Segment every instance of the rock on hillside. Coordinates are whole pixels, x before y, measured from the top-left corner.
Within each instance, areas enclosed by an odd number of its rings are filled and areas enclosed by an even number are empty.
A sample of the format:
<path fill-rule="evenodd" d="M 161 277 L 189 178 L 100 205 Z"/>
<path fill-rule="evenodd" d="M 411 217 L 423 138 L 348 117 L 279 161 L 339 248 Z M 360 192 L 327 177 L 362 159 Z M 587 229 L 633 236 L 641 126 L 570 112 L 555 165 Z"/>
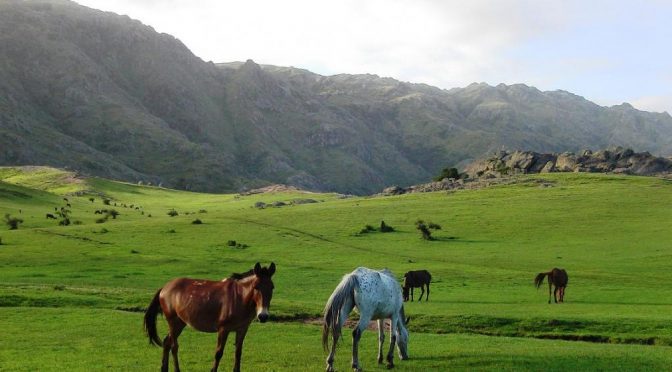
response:
<path fill-rule="evenodd" d="M 595 152 L 585 150 L 578 154 L 569 152 L 561 153 L 540 153 L 529 151 L 517 151 L 511 152 L 501 151 L 490 157 L 474 162 L 465 168 L 465 172 L 470 178 L 497 177 L 504 175 L 553 172 L 609 172 L 625 174 L 642 175 L 646 176 L 672 173 L 672 159 L 653 156 L 647 152 L 635 153 L 631 148 L 615 147 Z"/>

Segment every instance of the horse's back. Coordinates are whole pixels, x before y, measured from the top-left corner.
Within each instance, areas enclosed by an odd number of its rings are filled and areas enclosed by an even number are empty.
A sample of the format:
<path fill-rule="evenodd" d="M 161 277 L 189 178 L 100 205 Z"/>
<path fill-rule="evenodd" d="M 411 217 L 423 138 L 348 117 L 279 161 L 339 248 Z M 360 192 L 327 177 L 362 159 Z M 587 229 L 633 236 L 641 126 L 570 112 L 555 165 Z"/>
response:
<path fill-rule="evenodd" d="M 163 287 L 160 293 L 160 300 L 164 314 L 168 317 L 177 316 L 195 329 L 206 332 L 216 332 L 218 319 L 224 314 L 226 309 L 233 306 L 232 298 L 234 294 L 231 288 L 233 281 L 216 281 L 186 278 L 178 278 L 170 281 Z"/>
<path fill-rule="evenodd" d="M 563 269 L 557 268 L 553 268 L 552 272 L 556 285 L 563 287 L 567 285 L 568 281 L 568 276 L 567 272 Z"/>
<path fill-rule="evenodd" d="M 425 284 L 429 284 L 431 280 L 431 274 L 426 270 L 418 270 L 414 271 L 410 271 L 404 275 L 405 281 L 404 279 L 405 284 L 412 286 L 420 286 Z"/>
<path fill-rule="evenodd" d="M 358 268 L 352 274 L 357 276 L 358 287 L 355 291 L 355 302 L 360 311 L 366 308 L 372 311 L 374 315 L 373 319 L 390 317 L 393 312 L 398 311 L 403 301 L 400 286 L 393 274 L 388 270 L 377 271 L 365 268 Z"/>

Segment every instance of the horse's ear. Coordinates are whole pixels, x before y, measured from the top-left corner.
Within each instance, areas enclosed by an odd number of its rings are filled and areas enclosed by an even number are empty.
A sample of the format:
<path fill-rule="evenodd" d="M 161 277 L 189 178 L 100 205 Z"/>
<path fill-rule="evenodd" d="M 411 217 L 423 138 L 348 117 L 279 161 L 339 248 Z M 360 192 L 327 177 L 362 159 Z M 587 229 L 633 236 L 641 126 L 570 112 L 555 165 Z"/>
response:
<path fill-rule="evenodd" d="M 255 275 L 259 275 L 261 271 L 261 266 L 259 262 L 257 262 L 254 267 L 253 271 Z"/>
<path fill-rule="evenodd" d="M 406 318 L 405 323 L 407 326 L 409 323 L 411 318 L 410 316 Z"/>
<path fill-rule="evenodd" d="M 268 269 L 269 277 L 273 275 L 275 273 L 276 269 L 275 263 L 273 262 L 272 261 Z"/>

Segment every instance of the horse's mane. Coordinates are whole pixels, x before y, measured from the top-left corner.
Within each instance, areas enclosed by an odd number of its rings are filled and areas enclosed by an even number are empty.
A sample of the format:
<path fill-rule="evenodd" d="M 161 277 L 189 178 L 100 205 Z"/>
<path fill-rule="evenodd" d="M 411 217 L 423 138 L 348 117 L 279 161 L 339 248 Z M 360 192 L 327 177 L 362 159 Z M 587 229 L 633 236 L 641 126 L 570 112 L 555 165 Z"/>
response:
<path fill-rule="evenodd" d="M 230 279 L 237 280 L 235 281 L 240 280 L 250 276 L 254 275 L 254 270 L 252 269 L 249 270 L 243 273 L 232 273 L 229 278 Z"/>

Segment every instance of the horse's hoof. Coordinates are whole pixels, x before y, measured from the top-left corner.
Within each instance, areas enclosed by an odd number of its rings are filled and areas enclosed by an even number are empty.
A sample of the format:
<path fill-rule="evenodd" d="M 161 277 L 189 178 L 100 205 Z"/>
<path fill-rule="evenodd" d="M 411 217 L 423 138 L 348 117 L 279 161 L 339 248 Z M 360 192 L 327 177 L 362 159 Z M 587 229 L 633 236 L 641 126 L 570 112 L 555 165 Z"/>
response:
<path fill-rule="evenodd" d="M 383 362 L 382 356 L 380 359 L 379 357 L 377 361 L 379 363 L 377 364 L 382 364 Z"/>
<path fill-rule="evenodd" d="M 326 368 L 326 372 L 335 372 L 335 370 L 333 366 L 329 366 Z"/>
<path fill-rule="evenodd" d="M 394 364 L 387 364 L 386 367 L 388 369 L 392 369 L 394 368 Z"/>

